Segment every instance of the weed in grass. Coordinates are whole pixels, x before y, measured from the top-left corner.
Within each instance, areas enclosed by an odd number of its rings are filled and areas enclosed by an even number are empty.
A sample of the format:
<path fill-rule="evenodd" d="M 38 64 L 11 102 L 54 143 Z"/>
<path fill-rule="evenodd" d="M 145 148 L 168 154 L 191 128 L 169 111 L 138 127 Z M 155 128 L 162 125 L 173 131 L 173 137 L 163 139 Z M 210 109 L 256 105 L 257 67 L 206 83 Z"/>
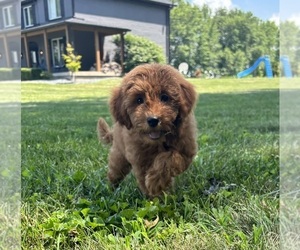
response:
<path fill-rule="evenodd" d="M 110 119 L 107 103 L 109 91 L 120 81 L 116 80 L 91 84 L 61 85 L 25 84 L 22 87 L 22 244 L 24 249 L 214 249 L 275 249 L 279 247 L 278 230 L 278 178 L 279 174 L 278 143 L 278 84 L 276 79 L 249 79 L 245 81 L 227 80 L 192 80 L 200 94 L 195 113 L 197 118 L 199 131 L 198 141 L 199 151 L 190 168 L 175 180 L 176 184 L 172 194 L 166 194 L 161 199 L 147 200 L 139 191 L 134 177 L 130 174 L 115 191 L 111 189 L 106 179 L 108 149 L 97 142 L 96 123 L 99 116 Z M 213 192 L 205 193 L 211 188 Z"/>

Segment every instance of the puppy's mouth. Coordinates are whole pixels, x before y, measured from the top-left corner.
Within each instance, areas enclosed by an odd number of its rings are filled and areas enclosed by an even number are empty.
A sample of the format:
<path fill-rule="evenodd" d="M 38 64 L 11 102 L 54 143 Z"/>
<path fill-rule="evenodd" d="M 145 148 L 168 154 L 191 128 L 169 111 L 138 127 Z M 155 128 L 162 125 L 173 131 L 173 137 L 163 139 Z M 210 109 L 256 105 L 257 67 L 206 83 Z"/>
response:
<path fill-rule="evenodd" d="M 158 140 L 163 134 L 162 131 L 153 131 L 148 134 L 150 139 L 154 140 Z"/>

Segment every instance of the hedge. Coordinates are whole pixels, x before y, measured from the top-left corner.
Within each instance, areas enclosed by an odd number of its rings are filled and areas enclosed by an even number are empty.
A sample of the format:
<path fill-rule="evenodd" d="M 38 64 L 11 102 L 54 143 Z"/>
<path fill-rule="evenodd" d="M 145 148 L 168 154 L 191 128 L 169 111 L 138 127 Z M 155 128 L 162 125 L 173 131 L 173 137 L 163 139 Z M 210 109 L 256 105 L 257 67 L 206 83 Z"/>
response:
<path fill-rule="evenodd" d="M 21 80 L 36 80 L 41 79 L 41 76 L 42 70 L 38 68 L 21 68 Z"/>
<path fill-rule="evenodd" d="M 19 80 L 20 78 L 20 69 L 18 68 L 0 68 L 0 81 L 7 80 Z"/>
<path fill-rule="evenodd" d="M 48 79 L 52 79 L 52 74 L 48 72 L 42 70 L 38 68 L 0 68 L 0 81 L 11 80 L 20 80 L 20 79 L 24 81 L 29 80 Z"/>

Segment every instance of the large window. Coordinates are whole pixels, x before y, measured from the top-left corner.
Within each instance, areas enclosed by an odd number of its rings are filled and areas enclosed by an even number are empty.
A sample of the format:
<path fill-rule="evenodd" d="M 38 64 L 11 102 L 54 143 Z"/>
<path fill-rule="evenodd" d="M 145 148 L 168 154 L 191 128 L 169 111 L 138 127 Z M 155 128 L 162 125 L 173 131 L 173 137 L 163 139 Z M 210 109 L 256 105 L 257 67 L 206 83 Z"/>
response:
<path fill-rule="evenodd" d="M 15 25 L 14 16 L 12 10 L 13 12 L 13 6 L 11 5 L 9 6 L 3 7 L 2 11 L 3 13 L 3 17 L 4 27 L 11 27 Z"/>
<path fill-rule="evenodd" d="M 61 11 L 61 1 L 59 0 L 47 0 L 48 6 L 48 14 L 49 20 L 51 20 L 59 18 L 62 16 Z"/>
<path fill-rule="evenodd" d="M 23 8 L 23 12 L 24 24 L 25 27 L 30 27 L 34 25 L 33 12 L 33 8 L 30 4 L 30 6 L 27 6 Z"/>
<path fill-rule="evenodd" d="M 65 66 L 64 65 L 64 61 L 62 56 L 64 52 L 64 45 L 63 38 L 54 38 L 56 39 L 52 39 L 51 42 L 52 56 L 53 66 L 56 68 Z"/>

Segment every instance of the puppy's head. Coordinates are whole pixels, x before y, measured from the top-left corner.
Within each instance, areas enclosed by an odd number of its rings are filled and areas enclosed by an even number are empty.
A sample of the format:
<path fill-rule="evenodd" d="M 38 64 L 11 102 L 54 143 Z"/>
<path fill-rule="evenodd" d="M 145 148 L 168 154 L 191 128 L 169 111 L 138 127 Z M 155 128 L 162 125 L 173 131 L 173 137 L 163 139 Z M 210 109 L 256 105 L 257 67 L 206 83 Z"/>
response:
<path fill-rule="evenodd" d="M 124 77 L 121 86 L 114 90 L 110 103 L 111 112 L 116 121 L 130 129 L 134 129 L 141 137 L 145 137 L 151 141 L 157 141 L 164 140 L 166 134 L 174 134 L 176 130 L 192 110 L 196 100 L 196 93 L 192 85 L 184 79 L 182 75 L 177 70 L 172 67 L 167 65 L 151 64 L 144 64 L 136 67 Z"/>

